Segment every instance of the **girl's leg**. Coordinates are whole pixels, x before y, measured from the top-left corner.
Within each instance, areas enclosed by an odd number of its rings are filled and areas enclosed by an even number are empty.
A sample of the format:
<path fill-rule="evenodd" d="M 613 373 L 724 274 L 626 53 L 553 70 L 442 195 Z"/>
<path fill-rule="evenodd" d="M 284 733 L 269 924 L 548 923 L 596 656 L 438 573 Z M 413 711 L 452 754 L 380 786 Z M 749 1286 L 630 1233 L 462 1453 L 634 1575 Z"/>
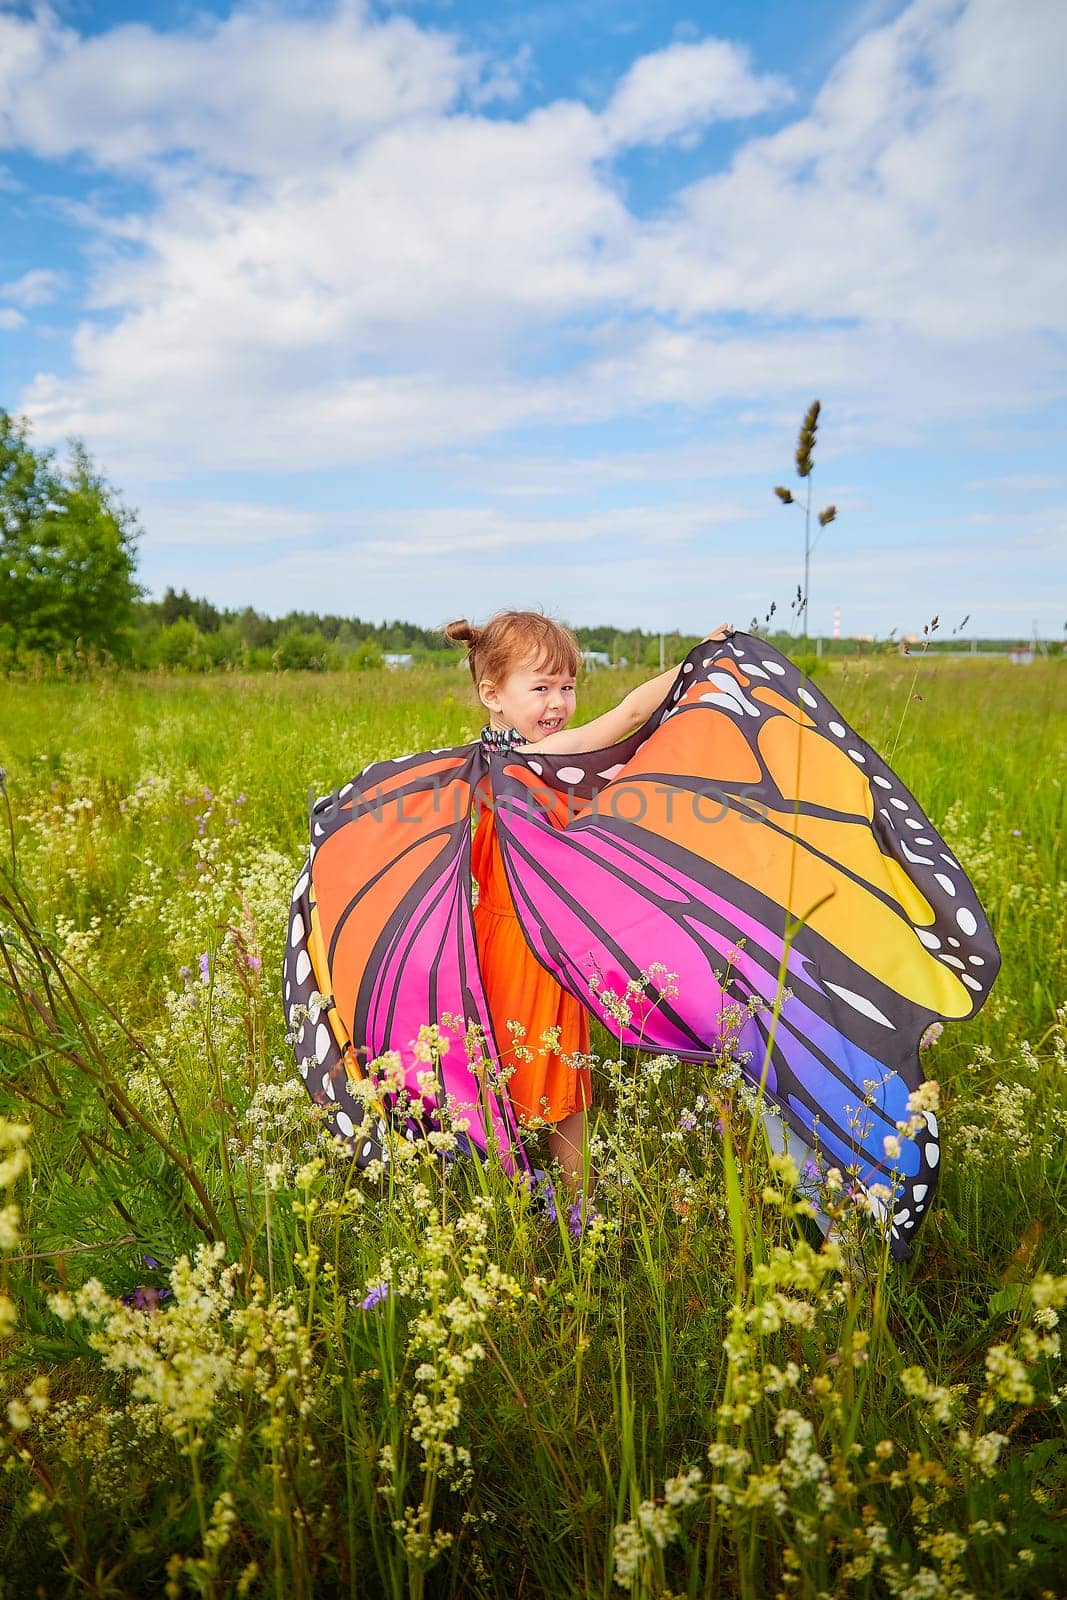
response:
<path fill-rule="evenodd" d="M 550 1154 L 560 1165 L 568 1188 L 572 1193 L 588 1191 L 588 1156 L 585 1137 L 585 1111 L 579 1109 L 549 1127 L 547 1139 Z"/>

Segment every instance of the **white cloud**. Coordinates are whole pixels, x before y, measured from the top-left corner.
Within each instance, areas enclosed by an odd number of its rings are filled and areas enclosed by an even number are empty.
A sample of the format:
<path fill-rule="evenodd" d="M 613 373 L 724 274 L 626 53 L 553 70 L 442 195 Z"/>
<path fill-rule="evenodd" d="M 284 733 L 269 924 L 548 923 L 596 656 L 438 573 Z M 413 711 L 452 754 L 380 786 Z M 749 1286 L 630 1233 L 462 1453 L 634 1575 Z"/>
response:
<path fill-rule="evenodd" d="M 23 326 L 25 322 L 24 316 L 17 310 L 13 308 L 0 308 L 0 331 L 12 332 Z"/>
<path fill-rule="evenodd" d="M 235 10 L 226 20 L 202 19 L 190 30 L 161 32 L 136 22 L 83 38 L 46 8 L 27 18 L 5 12 L 0 19 L 0 143 L 52 159 L 81 154 L 104 170 L 143 171 L 164 156 L 180 156 L 196 167 L 256 175 L 305 172 L 320 158 L 333 162 L 379 128 L 403 118 L 436 115 L 451 106 L 466 83 L 478 82 L 479 63 L 462 55 L 453 39 L 398 16 L 374 22 L 364 4 L 343 0 L 332 16 L 289 17 L 257 9 Z"/>
<path fill-rule="evenodd" d="M 27 271 L 17 279 L 0 285 L 0 298 L 26 308 L 31 308 L 51 302 L 65 285 L 65 275 L 50 268 L 38 268 Z"/>
<path fill-rule="evenodd" d="M 1067 204 L 1060 175 L 1063 122 L 1061 64 L 1067 44 L 1067 10 L 1056 0 L 1033 0 L 1024 28 L 1010 0 L 918 0 L 895 20 L 863 37 L 833 71 L 809 115 L 745 146 L 728 171 L 691 185 L 674 214 L 642 239 L 643 283 L 658 309 L 692 316 L 722 310 L 823 319 L 853 319 L 865 325 L 903 327 L 924 337 L 980 344 L 988 336 L 1067 329 Z"/>
<path fill-rule="evenodd" d="M 634 62 L 600 115 L 578 101 L 557 101 L 512 120 L 493 120 L 470 109 L 500 66 L 401 16 L 379 21 L 357 5 L 291 19 L 254 9 L 166 36 L 138 24 L 83 40 L 46 13 L 33 23 L 0 13 L 0 57 L 11 44 L 0 86 L 0 131 L 41 156 L 82 152 L 101 167 L 150 171 L 159 196 L 153 208 L 98 225 L 99 264 L 88 317 L 74 336 L 72 376 L 40 373 L 21 401 L 47 439 L 83 433 L 112 469 L 182 473 L 192 465 L 344 465 L 472 444 L 523 425 L 576 424 L 669 410 L 779 406 L 815 392 L 834 400 L 843 438 L 918 440 L 933 426 L 1042 402 L 1061 391 L 1067 225 L 1058 172 L 1062 125 L 1059 65 L 1067 39 L 1067 11 L 1054 0 L 1032 0 L 1024 28 L 1010 0 L 918 0 L 893 21 L 864 34 L 835 68 L 811 110 L 770 136 L 748 141 L 727 170 L 693 184 L 651 222 L 629 210 L 610 163 L 619 145 L 684 139 L 716 117 L 740 117 L 781 102 L 784 84 L 753 72 L 741 50 L 715 39 L 675 45 Z"/>
<path fill-rule="evenodd" d="M 639 59 L 619 83 L 602 118 L 609 141 L 623 147 L 644 144 L 658 145 L 673 140 L 692 142 L 711 121 L 748 117 L 785 103 L 790 97 L 789 87 L 781 76 L 753 76 L 747 52 L 726 41 L 712 38 L 695 43 L 681 42 Z"/>

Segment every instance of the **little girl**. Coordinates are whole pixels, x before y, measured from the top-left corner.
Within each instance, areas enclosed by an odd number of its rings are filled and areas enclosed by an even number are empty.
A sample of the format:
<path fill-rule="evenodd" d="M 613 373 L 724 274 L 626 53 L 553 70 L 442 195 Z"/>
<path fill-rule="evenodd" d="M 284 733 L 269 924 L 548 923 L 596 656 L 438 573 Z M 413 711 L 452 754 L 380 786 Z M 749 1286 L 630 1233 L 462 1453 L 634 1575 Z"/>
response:
<path fill-rule="evenodd" d="M 937 1185 L 937 1122 L 924 1098 L 918 1041 L 932 1020 L 973 1016 L 1000 967 L 996 942 L 966 873 L 899 778 L 769 641 L 737 633 L 640 686 L 587 726 L 571 729 L 580 650 L 568 630 L 533 612 L 505 612 L 481 629 L 454 622 L 446 632 L 463 645 L 488 725 L 480 742 L 378 760 L 311 808 L 311 845 L 291 900 L 283 985 L 301 1074 L 360 1168 L 386 1161 L 391 1128 L 413 1143 L 444 1109 L 484 1107 L 485 1117 L 465 1117 L 468 1143 L 515 1165 L 515 1121 L 550 1129 L 550 1148 L 576 1188 L 583 1180 L 584 1114 L 592 1099 L 588 1074 L 569 1065 L 589 1044 L 587 1012 L 615 1018 L 603 999 L 618 979 L 648 1002 L 618 1038 L 700 1063 L 715 1060 L 727 1006 L 744 1012 L 738 1060 L 783 1119 L 778 1138 L 802 1162 L 816 1127 L 821 1156 L 850 1174 L 887 1222 L 891 1253 L 904 1260 Z M 448 1035 L 474 1021 L 492 1035 L 510 1076 L 510 1106 Z M 369 1115 L 365 1067 L 388 1057 L 388 1082 L 406 1095 L 398 1122 L 388 1099 Z M 669 998 L 651 980 L 653 967 L 680 975 Z M 499 808 L 480 817 L 472 853 L 469 820 L 487 794 Z M 428 1054 L 422 1028 L 438 1019 L 444 1047 Z M 576 818 L 562 815 L 575 792 L 591 803 Z M 469 869 L 481 887 L 476 916 L 471 918 Z M 586 991 L 582 980 L 599 974 L 609 987 Z"/>
<path fill-rule="evenodd" d="M 475 919 L 479 963 L 503 1067 L 511 1072 L 507 1090 L 519 1121 L 526 1127 L 547 1125 L 549 1151 L 572 1181 L 587 1187 L 588 1174 L 582 1172 L 585 1111 L 592 1101 L 589 1068 L 568 1065 L 568 1059 L 589 1051 L 589 1015 L 535 958 L 525 940 L 506 881 L 492 810 L 486 807 L 478 821 L 472 850 L 472 871 L 479 888 Z M 612 709 L 580 728 L 568 728 L 576 709 L 576 679 L 583 657 L 575 636 L 553 620 L 529 611 L 508 611 L 497 614 L 484 628 L 474 628 L 465 620 L 453 622 L 443 630 L 450 639 L 467 647 L 467 662 L 481 703 L 491 715 L 481 739 L 490 750 L 561 754 L 595 751 L 618 742 L 641 726 L 662 701 L 679 670 L 674 667 L 632 690 Z"/>

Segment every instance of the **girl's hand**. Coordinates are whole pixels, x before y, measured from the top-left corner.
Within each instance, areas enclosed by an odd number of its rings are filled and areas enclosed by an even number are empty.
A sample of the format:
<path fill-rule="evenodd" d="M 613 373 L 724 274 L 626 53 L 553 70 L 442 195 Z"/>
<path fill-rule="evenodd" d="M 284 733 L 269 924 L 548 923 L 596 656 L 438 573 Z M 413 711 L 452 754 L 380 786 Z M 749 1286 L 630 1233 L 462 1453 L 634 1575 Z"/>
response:
<path fill-rule="evenodd" d="M 718 628 L 704 638 L 703 642 L 716 641 L 720 641 L 728 637 L 734 630 L 729 624 L 723 623 L 718 626 Z"/>

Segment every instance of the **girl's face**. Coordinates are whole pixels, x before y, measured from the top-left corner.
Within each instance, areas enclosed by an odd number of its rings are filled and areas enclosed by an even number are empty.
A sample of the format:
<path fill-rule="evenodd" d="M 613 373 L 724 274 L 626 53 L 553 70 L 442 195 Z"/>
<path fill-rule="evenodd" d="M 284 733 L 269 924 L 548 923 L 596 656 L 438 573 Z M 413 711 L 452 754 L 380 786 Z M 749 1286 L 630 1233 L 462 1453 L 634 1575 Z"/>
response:
<path fill-rule="evenodd" d="M 512 670 L 499 686 L 484 680 L 478 685 L 481 701 L 491 712 L 490 723 L 492 727 L 502 729 L 514 727 L 527 743 L 536 743 L 567 724 L 576 710 L 576 690 L 574 677 L 567 674 L 557 674 L 526 667 Z"/>

